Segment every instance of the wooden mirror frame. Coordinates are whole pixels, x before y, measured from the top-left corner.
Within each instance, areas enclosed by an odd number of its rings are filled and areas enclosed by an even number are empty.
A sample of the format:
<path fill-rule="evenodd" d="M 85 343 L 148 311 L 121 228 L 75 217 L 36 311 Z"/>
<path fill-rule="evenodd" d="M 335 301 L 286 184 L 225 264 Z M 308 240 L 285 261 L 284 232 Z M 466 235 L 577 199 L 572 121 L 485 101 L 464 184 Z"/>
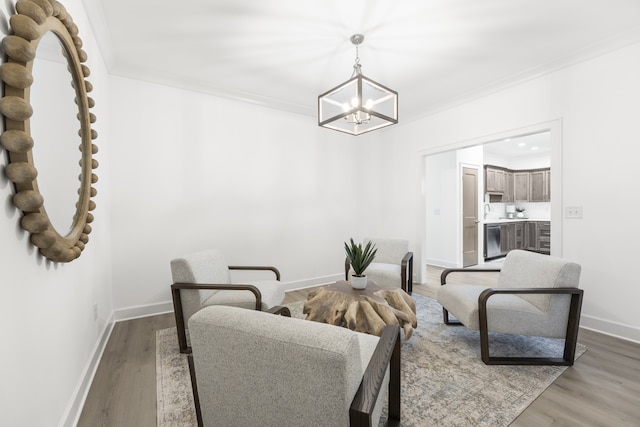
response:
<path fill-rule="evenodd" d="M 63 6 L 56 0 L 19 0 L 16 4 L 16 13 L 10 17 L 10 25 L 14 34 L 3 37 L 2 46 L 7 58 L 0 68 L 0 77 L 4 85 L 4 95 L 0 101 L 0 112 L 4 117 L 5 130 L 0 137 L 0 142 L 8 152 L 9 163 L 4 171 L 15 187 L 15 193 L 12 199 L 14 205 L 23 212 L 20 224 L 22 228 L 30 233 L 30 240 L 43 256 L 55 262 L 69 262 L 79 257 L 84 249 L 92 229 L 90 225 L 94 218 L 90 211 L 95 209 L 95 202 L 90 199 L 98 193 L 92 185 L 98 179 L 92 170 L 98 167 L 98 162 L 91 156 L 99 151 L 93 142 L 98 133 L 90 128 L 97 118 L 88 110 L 94 106 L 94 100 L 87 95 L 94 87 L 84 79 L 90 75 L 90 69 L 84 64 L 88 57 L 82 49 L 82 41 L 78 36 L 78 28 Z M 30 102 L 30 88 L 33 82 L 32 70 L 38 44 L 44 35 L 50 31 L 55 34 L 65 50 L 79 112 L 77 118 L 80 123 L 80 138 L 81 166 L 79 196 L 71 229 L 65 237 L 54 228 L 44 207 L 44 201 L 37 184 L 37 170 L 33 161 L 32 149 L 34 142 L 31 136 L 30 121 L 33 111 Z"/>

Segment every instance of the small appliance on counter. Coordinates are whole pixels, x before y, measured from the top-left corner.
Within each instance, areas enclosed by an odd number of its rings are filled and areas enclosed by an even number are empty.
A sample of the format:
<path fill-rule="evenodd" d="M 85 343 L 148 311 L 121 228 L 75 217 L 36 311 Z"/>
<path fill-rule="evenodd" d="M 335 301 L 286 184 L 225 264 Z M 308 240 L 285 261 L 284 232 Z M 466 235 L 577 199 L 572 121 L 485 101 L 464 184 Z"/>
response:
<path fill-rule="evenodd" d="M 513 218 L 516 216 L 516 209 L 515 205 L 506 205 L 506 218 L 512 219 Z"/>

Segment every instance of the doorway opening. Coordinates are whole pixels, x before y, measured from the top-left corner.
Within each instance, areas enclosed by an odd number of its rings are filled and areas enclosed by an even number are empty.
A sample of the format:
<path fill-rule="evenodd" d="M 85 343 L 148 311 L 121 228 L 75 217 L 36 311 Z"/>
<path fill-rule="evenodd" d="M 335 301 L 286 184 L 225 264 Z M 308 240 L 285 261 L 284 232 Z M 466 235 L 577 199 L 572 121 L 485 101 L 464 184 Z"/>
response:
<path fill-rule="evenodd" d="M 507 216 L 506 210 L 517 207 L 528 209 L 530 214 L 537 218 L 548 218 L 552 228 L 550 242 L 552 254 L 561 256 L 562 208 L 561 179 L 562 175 L 561 142 L 561 120 L 525 127 L 471 140 L 463 141 L 436 149 L 421 152 L 423 172 L 422 177 L 423 219 L 421 241 L 421 263 L 420 278 L 426 277 L 427 264 L 450 269 L 473 265 L 472 245 L 477 244 L 476 264 L 484 263 L 485 238 L 484 225 L 487 221 Z M 491 199 L 485 192 L 484 164 L 499 163 L 500 155 L 509 150 L 515 151 L 522 148 L 517 145 L 528 139 L 532 140 L 546 138 L 547 149 L 538 147 L 538 154 L 530 154 L 506 164 L 506 168 L 516 170 L 533 168 L 540 165 L 531 163 L 534 157 L 540 159 L 546 157 L 549 166 L 553 171 L 550 187 L 550 195 L 548 204 L 530 204 Z M 474 234 L 470 223 L 472 216 L 466 207 L 463 193 L 465 168 L 478 170 L 478 198 L 475 212 L 478 223 Z"/>

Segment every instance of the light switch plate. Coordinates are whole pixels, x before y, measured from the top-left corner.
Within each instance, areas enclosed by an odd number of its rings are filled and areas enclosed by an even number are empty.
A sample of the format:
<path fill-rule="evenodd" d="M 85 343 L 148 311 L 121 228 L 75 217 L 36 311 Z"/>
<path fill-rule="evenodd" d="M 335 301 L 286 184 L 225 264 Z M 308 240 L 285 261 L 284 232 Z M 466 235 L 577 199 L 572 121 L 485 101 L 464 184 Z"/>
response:
<path fill-rule="evenodd" d="M 565 207 L 565 218 L 570 219 L 582 219 L 583 217 L 583 210 L 582 206 L 569 206 Z"/>

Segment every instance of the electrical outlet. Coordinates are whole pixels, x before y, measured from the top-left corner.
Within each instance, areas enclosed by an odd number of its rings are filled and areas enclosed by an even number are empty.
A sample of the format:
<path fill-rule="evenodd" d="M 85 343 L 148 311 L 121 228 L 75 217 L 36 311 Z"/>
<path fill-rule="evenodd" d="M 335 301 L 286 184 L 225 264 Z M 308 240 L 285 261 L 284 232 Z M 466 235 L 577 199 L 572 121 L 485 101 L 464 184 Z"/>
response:
<path fill-rule="evenodd" d="M 93 315 L 94 321 L 97 320 L 98 316 L 98 307 L 97 303 L 94 303 L 93 306 Z"/>
<path fill-rule="evenodd" d="M 583 217 L 583 210 L 582 206 L 567 206 L 569 207 L 565 207 L 565 218 L 570 219 L 582 219 Z"/>

